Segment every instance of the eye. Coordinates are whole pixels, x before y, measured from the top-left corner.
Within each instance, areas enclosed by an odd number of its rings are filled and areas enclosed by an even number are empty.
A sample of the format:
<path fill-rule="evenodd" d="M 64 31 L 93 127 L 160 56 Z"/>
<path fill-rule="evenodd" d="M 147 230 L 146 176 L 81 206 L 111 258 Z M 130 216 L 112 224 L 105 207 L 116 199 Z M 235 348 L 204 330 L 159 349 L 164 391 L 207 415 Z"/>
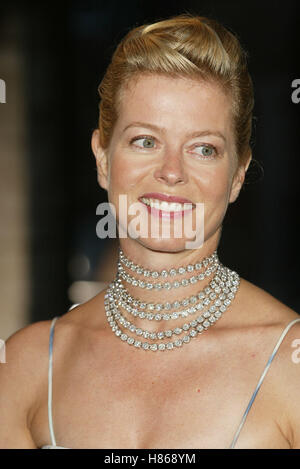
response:
<path fill-rule="evenodd" d="M 202 145 L 198 145 L 194 147 L 193 151 L 199 155 L 207 159 L 212 158 L 217 155 L 217 151 L 215 147 L 211 145 L 203 144 Z M 199 151 L 195 151 L 198 150 L 199 148 Z"/>
<path fill-rule="evenodd" d="M 134 143 L 138 147 L 147 149 L 148 148 L 154 148 L 155 146 L 155 141 L 153 137 L 149 136 L 138 136 L 140 137 L 136 137 L 130 141 L 130 143 Z"/>

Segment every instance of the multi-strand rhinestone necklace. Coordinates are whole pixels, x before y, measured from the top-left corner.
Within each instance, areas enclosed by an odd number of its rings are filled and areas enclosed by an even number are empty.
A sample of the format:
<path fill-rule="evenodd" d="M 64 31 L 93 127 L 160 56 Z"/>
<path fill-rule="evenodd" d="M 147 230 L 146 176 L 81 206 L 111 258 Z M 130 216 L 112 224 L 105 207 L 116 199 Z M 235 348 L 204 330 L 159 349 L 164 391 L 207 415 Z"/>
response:
<path fill-rule="evenodd" d="M 240 279 L 237 273 L 222 265 L 219 260 L 216 251 L 210 256 L 195 264 L 170 270 L 154 271 L 149 270 L 135 264 L 126 257 L 123 252 L 119 250 L 118 272 L 114 281 L 109 285 L 104 302 L 107 320 L 116 336 L 129 345 L 148 351 L 159 351 L 172 350 L 183 346 L 205 331 L 219 319 L 232 302 L 239 287 Z M 123 284 L 122 279 L 138 288 L 152 290 L 166 290 L 183 287 L 197 282 L 213 275 L 208 285 L 202 290 L 188 298 L 164 303 L 147 303 L 130 295 Z M 164 329 L 157 332 L 151 332 L 136 326 L 118 310 L 120 306 L 128 313 L 134 317 L 138 317 L 145 320 L 166 322 L 171 319 L 186 318 L 192 315 L 192 320 L 187 320 L 183 324 L 172 329 Z M 192 273 L 192 277 L 173 282 L 150 282 L 149 278 L 154 279 L 171 277 Z M 132 271 L 144 276 L 147 281 L 137 279 L 124 271 L 123 264 Z M 149 342 L 141 340 L 143 338 L 158 342 Z M 185 309 L 178 310 L 182 305 Z M 134 336 L 127 334 L 131 332 Z M 174 336 L 176 340 L 171 340 Z M 170 311 L 174 309 L 178 311 Z"/>

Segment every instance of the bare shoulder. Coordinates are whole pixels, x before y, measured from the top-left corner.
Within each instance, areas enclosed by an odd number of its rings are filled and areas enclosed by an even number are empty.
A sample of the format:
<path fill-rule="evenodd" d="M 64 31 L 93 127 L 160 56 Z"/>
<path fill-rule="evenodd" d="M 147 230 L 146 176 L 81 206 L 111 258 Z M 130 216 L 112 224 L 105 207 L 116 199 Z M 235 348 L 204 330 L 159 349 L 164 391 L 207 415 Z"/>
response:
<path fill-rule="evenodd" d="M 6 344 L 9 348 L 12 354 L 19 346 L 23 347 L 30 352 L 31 348 L 27 346 L 30 345 L 33 347 L 39 344 L 43 340 L 43 336 L 45 335 L 47 330 L 49 331 L 51 320 L 45 320 L 32 323 L 18 330 L 14 333 L 7 339 Z"/>
<path fill-rule="evenodd" d="M 239 307 L 243 307 L 248 319 L 250 326 L 257 326 L 261 330 L 262 336 L 268 340 L 268 344 L 276 346 L 276 354 L 269 372 L 269 379 L 272 384 L 272 393 L 279 397 L 280 408 L 276 414 L 276 420 L 285 435 L 289 435 L 289 440 L 292 448 L 300 449 L 300 320 L 300 315 L 267 292 L 242 278 L 241 285 L 241 294 L 239 299 L 237 295 Z"/>
<path fill-rule="evenodd" d="M 33 323 L 17 331 L 8 338 L 6 342 L 6 362 L 0 370 L 0 379 L 2 383 L 5 382 L 8 393 L 11 385 L 14 389 L 14 395 L 20 394 L 20 398 L 19 405 L 25 404 L 29 404 L 33 392 L 40 384 L 47 373 L 47 369 L 49 342 L 50 320 L 46 320 Z"/>
<path fill-rule="evenodd" d="M 47 397 L 48 387 L 49 347 L 50 330 L 52 319 L 33 323 L 17 331 L 8 338 L 5 344 L 6 350 L 6 363 L 0 365 L 0 413 L 1 417 L 0 434 L 0 448 L 16 448 L 33 449 L 37 447 L 31 432 L 32 422 L 36 413 Z M 83 306 L 74 311 L 58 317 L 55 326 L 55 334 L 59 340 L 54 339 L 55 355 L 61 363 L 61 355 L 74 343 L 84 326 L 84 313 L 87 308 Z"/>
<path fill-rule="evenodd" d="M 254 324 L 259 325 L 267 324 L 272 325 L 277 325 L 280 327 L 295 319 L 300 318 L 299 314 L 263 289 L 244 279 L 241 279 L 240 290 L 240 294 L 236 296 L 236 301 L 240 310 L 246 312 L 243 314 L 247 315 L 248 321 Z"/>
<path fill-rule="evenodd" d="M 41 388 L 45 385 L 47 377 L 47 359 L 48 355 L 47 338 L 49 334 L 50 321 L 41 321 L 22 328 L 10 336 L 6 342 L 6 363 L 0 365 L 0 412 L 1 416 L 0 441 L 0 446 L 6 448 L 35 448 L 35 444 L 31 436 L 29 428 L 29 423 L 30 413 L 36 404 Z"/>
<path fill-rule="evenodd" d="M 50 328 L 53 319 L 33 323 L 17 331 L 8 338 L 6 342 L 6 360 L 7 370 L 26 374 L 30 373 L 32 379 L 35 375 L 37 379 L 41 376 L 41 370 L 49 370 L 44 365 L 48 363 L 49 355 L 49 348 Z M 104 308 L 103 298 L 105 293 L 101 291 L 97 296 L 62 315 L 58 316 L 55 325 L 55 331 L 54 338 L 57 355 L 60 348 L 66 349 L 86 331 L 91 332 L 103 327 L 104 319 L 105 319 L 103 314 Z M 59 336 L 59 340 L 55 339 Z"/>
<path fill-rule="evenodd" d="M 36 365 L 41 361 L 45 359 L 48 352 L 48 340 L 51 320 L 33 323 L 17 331 L 8 338 L 6 342 L 6 364 L 5 368 L 8 373 L 12 373 L 18 375 L 26 374 L 29 378 L 28 373 L 30 373 L 30 378 L 33 379 L 34 375 L 38 375 L 40 371 Z"/>

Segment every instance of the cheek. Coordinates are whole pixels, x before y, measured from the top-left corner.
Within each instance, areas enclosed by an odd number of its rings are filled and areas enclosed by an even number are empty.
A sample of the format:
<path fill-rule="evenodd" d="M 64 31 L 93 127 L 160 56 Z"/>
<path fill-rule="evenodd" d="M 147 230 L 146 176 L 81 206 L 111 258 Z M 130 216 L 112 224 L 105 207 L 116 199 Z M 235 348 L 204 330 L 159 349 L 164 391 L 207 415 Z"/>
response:
<path fill-rule="evenodd" d="M 209 204 L 222 203 L 222 202 L 226 203 L 229 197 L 230 190 L 231 184 L 231 179 L 230 168 L 226 167 L 219 166 L 217 167 L 213 167 L 202 169 L 201 175 L 197 179 L 198 183 L 197 184 L 199 188 L 201 188 L 202 195 L 205 203 Z"/>
<path fill-rule="evenodd" d="M 204 233 L 205 238 L 209 238 L 222 224 L 228 207 L 231 183 L 230 185 L 231 178 L 229 168 L 222 168 L 210 168 L 210 170 L 205 172 L 205 176 L 202 174 L 201 183 L 198 179 L 198 187 L 200 187 L 200 196 L 203 199 L 199 201 L 204 203 Z"/>
<path fill-rule="evenodd" d="M 118 154 L 114 154 L 111 160 L 110 172 L 109 181 L 110 179 L 109 188 L 109 194 L 114 195 L 122 193 L 126 193 L 136 188 L 139 182 L 143 178 L 145 171 L 145 165 L 138 164 L 136 160 L 125 154 L 119 153 Z"/>
<path fill-rule="evenodd" d="M 124 174 L 129 173 L 126 169 L 125 162 L 121 160 L 123 159 L 113 158 L 110 170 L 110 189 L 111 187 L 113 191 L 119 191 L 127 181 L 127 176 L 125 180 L 124 175 Z"/>

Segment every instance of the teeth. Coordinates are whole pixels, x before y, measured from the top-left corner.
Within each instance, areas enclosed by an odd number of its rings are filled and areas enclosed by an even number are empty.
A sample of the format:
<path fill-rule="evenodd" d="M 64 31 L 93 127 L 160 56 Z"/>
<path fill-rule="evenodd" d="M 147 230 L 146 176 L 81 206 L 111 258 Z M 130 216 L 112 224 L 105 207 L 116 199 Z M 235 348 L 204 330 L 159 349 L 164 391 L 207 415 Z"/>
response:
<path fill-rule="evenodd" d="M 141 198 L 143 202 L 151 207 L 156 208 L 156 209 L 170 212 L 174 212 L 183 211 L 184 209 L 184 205 L 180 203 L 169 203 L 165 201 L 160 201 L 156 199 Z"/>

